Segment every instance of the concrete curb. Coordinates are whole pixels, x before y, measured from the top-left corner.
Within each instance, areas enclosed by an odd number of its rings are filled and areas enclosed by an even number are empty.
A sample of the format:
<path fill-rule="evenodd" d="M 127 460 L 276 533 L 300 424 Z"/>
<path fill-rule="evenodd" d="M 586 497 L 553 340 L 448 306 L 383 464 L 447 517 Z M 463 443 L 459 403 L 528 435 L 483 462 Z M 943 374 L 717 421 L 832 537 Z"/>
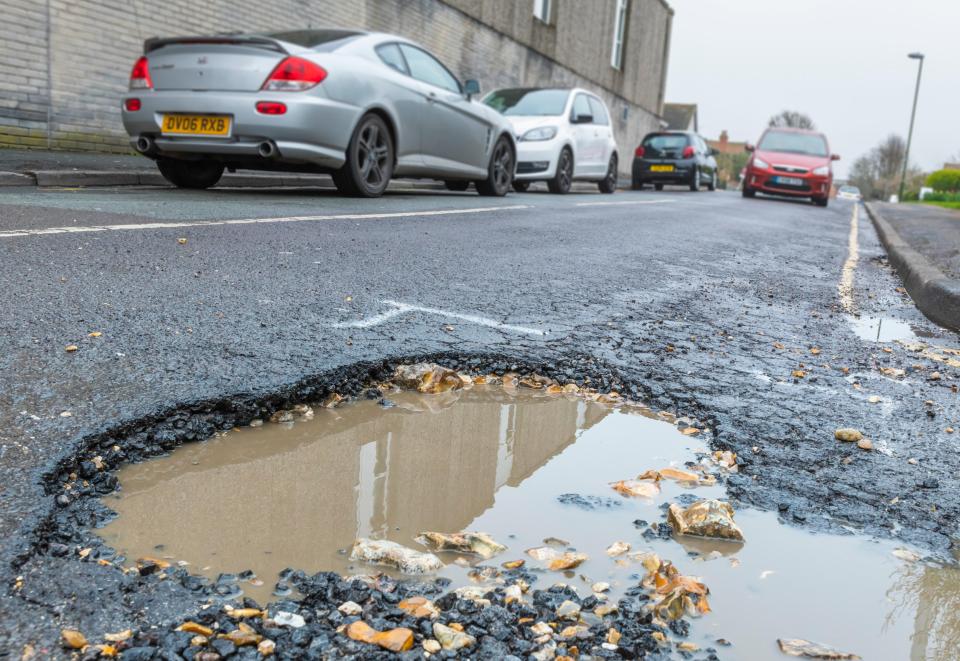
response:
<path fill-rule="evenodd" d="M 905 287 L 919 309 L 936 324 L 960 331 L 960 281 L 950 279 L 905 241 L 901 237 L 893 227 L 872 204 L 866 203 L 866 208 L 888 253 L 888 258 L 902 279 Z"/>
<path fill-rule="evenodd" d="M 32 186 L 36 185 L 36 181 L 34 177 L 28 174 L 13 172 L 0 171 L 0 187 L 5 186 Z"/>

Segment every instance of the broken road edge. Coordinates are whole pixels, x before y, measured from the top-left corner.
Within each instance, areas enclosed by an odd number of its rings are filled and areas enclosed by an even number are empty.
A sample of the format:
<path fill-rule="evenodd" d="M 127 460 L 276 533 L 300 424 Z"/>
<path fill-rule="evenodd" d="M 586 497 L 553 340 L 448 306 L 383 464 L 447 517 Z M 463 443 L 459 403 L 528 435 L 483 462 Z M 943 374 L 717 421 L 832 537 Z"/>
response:
<path fill-rule="evenodd" d="M 903 239 L 874 204 L 865 203 L 866 209 L 888 254 L 888 258 L 902 280 L 907 291 L 923 314 L 936 323 L 954 330 L 960 330 L 960 281 L 949 278 Z"/>

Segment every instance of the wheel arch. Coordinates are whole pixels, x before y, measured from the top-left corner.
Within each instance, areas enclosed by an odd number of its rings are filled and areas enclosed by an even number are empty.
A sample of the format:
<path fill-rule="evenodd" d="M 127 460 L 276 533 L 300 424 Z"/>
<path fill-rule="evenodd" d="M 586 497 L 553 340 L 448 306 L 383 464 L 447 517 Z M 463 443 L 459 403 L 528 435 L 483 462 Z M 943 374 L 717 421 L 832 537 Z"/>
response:
<path fill-rule="evenodd" d="M 380 117 L 386 123 L 394 148 L 394 168 L 396 165 L 399 151 L 398 132 L 397 123 L 391 112 L 384 106 L 377 105 L 366 108 L 359 116 L 353 130 L 355 131 L 357 126 L 364 116 L 370 114 L 374 114 Z"/>

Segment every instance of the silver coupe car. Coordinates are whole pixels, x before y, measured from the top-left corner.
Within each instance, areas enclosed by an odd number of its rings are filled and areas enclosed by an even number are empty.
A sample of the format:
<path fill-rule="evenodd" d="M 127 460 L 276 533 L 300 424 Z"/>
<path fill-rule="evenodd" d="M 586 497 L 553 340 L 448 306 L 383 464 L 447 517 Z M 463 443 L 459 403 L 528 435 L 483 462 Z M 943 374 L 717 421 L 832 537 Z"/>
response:
<path fill-rule="evenodd" d="M 137 151 L 155 160 L 164 177 L 179 188 L 206 188 L 217 183 L 225 169 L 242 169 L 330 173 L 341 192 L 366 197 L 381 196 L 392 177 L 443 179 L 450 190 L 465 190 L 472 181 L 481 195 L 504 196 L 515 174 L 516 149 L 509 121 L 493 109 L 474 100 L 480 85 L 472 79 L 462 84 L 438 59 L 409 39 L 386 34 L 328 29 L 264 34 L 227 34 L 196 37 L 149 39 L 131 73 L 129 93 L 122 102 L 123 123 Z"/>

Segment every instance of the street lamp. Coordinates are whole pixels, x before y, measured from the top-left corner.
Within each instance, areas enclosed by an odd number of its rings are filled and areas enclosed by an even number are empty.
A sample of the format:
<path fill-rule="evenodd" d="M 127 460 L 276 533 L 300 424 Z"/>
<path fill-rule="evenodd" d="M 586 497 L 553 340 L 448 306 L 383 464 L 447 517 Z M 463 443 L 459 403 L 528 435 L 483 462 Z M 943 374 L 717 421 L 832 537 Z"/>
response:
<path fill-rule="evenodd" d="M 905 180 L 909 159 L 909 155 L 912 138 L 916 108 L 924 60 L 924 54 L 917 52 L 909 53 L 908 58 L 919 60 L 918 71 L 909 130 L 900 183 L 898 200 L 902 201 L 904 196 Z"/>

